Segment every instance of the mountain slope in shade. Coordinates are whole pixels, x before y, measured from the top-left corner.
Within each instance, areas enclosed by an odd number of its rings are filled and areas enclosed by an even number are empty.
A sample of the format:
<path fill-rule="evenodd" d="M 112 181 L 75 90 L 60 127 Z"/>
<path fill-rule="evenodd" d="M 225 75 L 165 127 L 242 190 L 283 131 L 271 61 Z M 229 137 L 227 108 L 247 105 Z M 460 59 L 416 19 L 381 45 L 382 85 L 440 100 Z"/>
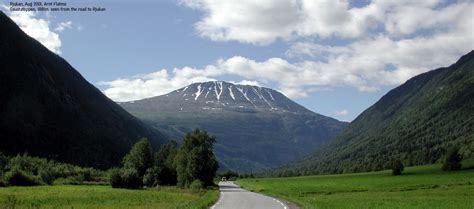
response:
<path fill-rule="evenodd" d="M 46 157 L 60 161 L 102 168 L 110 167 L 119 163 L 122 157 L 136 141 L 143 137 L 149 138 L 154 146 L 158 146 L 164 138 L 160 133 L 141 122 L 105 96 L 97 89 L 86 81 L 76 70 L 60 57 L 51 52 L 34 39 L 28 36 L 2 12 L 0 13 L 0 152 L 11 154 L 28 152 L 29 154 Z"/>
<path fill-rule="evenodd" d="M 196 83 L 161 96 L 130 102 L 123 102 L 119 104 L 134 115 L 151 124 L 159 130 L 177 139 L 181 138 L 186 132 L 196 128 L 203 128 L 218 138 L 215 147 L 215 151 L 222 169 L 228 169 L 246 172 L 256 172 L 280 166 L 290 161 L 295 160 L 313 151 L 324 142 L 342 130 L 346 123 L 324 116 L 315 113 L 294 102 L 279 92 L 268 88 L 244 85 L 236 85 L 226 82 L 217 81 L 213 82 Z"/>
<path fill-rule="evenodd" d="M 460 147 L 460 152 L 467 158 L 474 158 L 474 51 L 471 51 L 457 62 L 449 67 L 430 71 L 412 78 L 402 85 L 392 90 L 384 96 L 375 104 L 366 110 L 360 115 L 339 135 L 333 139 L 314 154 L 301 161 L 280 169 L 276 173 L 282 175 L 332 173 L 368 171 L 389 168 L 392 159 L 401 159 L 405 166 L 428 164 L 442 161 L 444 155 L 449 148 L 455 146 Z"/>

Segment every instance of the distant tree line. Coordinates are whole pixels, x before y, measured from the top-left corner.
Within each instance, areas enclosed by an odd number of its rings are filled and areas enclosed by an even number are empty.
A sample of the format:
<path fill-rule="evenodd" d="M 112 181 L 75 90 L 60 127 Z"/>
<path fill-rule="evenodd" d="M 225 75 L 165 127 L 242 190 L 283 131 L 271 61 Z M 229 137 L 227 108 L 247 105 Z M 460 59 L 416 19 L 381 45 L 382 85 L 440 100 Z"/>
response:
<path fill-rule="evenodd" d="M 159 150 L 155 153 L 147 139 L 142 139 L 134 145 L 130 151 L 123 159 L 123 167 L 109 170 L 109 181 L 113 188 L 127 188 L 134 189 L 144 187 L 155 187 L 159 185 L 176 185 L 182 188 L 191 188 L 196 189 L 208 187 L 214 185 L 214 179 L 218 166 L 217 161 L 213 152 L 213 143 L 215 143 L 215 138 L 211 136 L 205 131 L 197 129 L 192 132 L 185 135 L 181 147 L 174 140 L 161 146 Z"/>
<path fill-rule="evenodd" d="M 374 162 L 367 162 L 360 164 L 357 163 L 350 166 L 353 169 L 345 170 L 335 170 L 323 173 L 330 173 L 334 174 L 345 173 L 350 173 L 366 171 L 375 171 L 387 169 L 391 169 L 393 175 L 402 175 L 406 161 L 395 157 L 390 161 L 386 162 L 375 169 L 371 169 L 367 170 L 362 168 L 368 165 L 373 165 Z M 448 149 L 442 157 L 442 171 L 451 171 L 460 170 L 462 167 L 461 161 L 463 160 L 463 155 L 461 154 L 461 150 L 457 145 Z M 313 171 L 311 167 L 301 166 L 302 165 L 295 167 L 278 169 L 269 174 L 271 176 L 285 177 L 298 176 L 320 174 Z M 340 166 L 344 167 L 346 163 L 342 162 Z M 382 159 L 387 159 L 385 158 L 379 157 Z M 410 163 L 407 164 L 411 165 Z"/>

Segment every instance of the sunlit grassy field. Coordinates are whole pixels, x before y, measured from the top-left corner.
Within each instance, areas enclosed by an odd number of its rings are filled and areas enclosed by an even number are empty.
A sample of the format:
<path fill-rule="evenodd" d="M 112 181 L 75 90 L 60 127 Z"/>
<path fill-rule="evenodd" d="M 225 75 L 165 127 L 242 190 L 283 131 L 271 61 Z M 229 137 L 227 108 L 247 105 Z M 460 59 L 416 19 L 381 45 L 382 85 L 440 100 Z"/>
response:
<path fill-rule="evenodd" d="M 138 190 L 116 189 L 102 185 L 67 185 L 63 186 L 46 186 L 24 187 L 10 187 L 0 188 L 0 208 L 102 208 L 134 208 L 138 209 L 151 208 L 169 209 L 180 208 L 194 208 L 196 209 L 207 208 L 217 200 L 219 194 L 217 190 L 209 190 L 200 192 L 196 192 L 168 187 L 164 187 L 160 189 L 146 189 Z"/>
<path fill-rule="evenodd" d="M 395 208 L 405 209 L 409 208 L 418 209 L 474 209 L 474 161 L 464 161 L 463 165 L 464 169 L 460 171 L 448 172 L 441 171 L 441 165 L 419 166 L 406 168 L 403 176 L 392 176 L 390 171 L 352 174 L 330 175 L 284 178 L 241 179 L 236 182 L 242 186 L 248 189 L 295 202 L 303 208 L 319 209 L 334 208 L 354 209 Z"/>

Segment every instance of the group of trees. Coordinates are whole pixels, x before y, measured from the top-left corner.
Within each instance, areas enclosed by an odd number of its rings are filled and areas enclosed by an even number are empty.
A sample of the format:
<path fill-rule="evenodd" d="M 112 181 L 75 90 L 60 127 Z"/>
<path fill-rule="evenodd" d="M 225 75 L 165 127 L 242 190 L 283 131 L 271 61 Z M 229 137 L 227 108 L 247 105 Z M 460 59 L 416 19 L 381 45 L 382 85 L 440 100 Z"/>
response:
<path fill-rule="evenodd" d="M 192 132 L 185 135 L 181 146 L 179 147 L 175 140 L 161 146 L 158 152 L 154 152 L 148 140 L 143 139 L 136 143 L 129 152 L 123 159 L 123 167 L 110 170 L 109 177 L 110 184 L 115 188 L 141 188 L 142 186 L 153 187 L 160 185 L 176 185 L 182 188 L 188 187 L 199 188 L 207 187 L 214 185 L 213 180 L 217 170 L 218 164 L 213 152 L 213 145 L 215 138 L 210 136 L 207 132 L 197 129 Z"/>
<path fill-rule="evenodd" d="M 63 184 L 80 184 L 86 181 L 101 181 L 102 172 L 91 168 L 85 168 L 69 164 L 60 163 L 42 158 L 29 156 L 28 154 L 18 155 L 9 157 L 0 153 L 0 186 L 29 186 L 40 185 Z"/>
<path fill-rule="evenodd" d="M 461 162 L 463 158 L 461 154 L 459 154 L 459 148 L 455 147 L 451 149 L 450 149 L 446 155 L 442 166 L 442 170 L 445 171 L 451 171 L 460 170 L 462 166 Z M 404 169 L 404 166 L 401 161 L 397 159 L 392 161 L 392 174 L 395 175 L 401 175 Z"/>

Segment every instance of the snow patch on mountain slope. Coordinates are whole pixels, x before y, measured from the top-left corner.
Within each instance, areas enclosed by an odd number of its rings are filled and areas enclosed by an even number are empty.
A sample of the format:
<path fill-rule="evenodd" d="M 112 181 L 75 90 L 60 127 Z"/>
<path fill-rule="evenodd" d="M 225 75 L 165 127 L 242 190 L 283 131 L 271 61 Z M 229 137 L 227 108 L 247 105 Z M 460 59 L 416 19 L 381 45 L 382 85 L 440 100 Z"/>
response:
<path fill-rule="evenodd" d="M 233 100 L 235 101 L 235 97 L 232 90 L 232 86 L 229 86 L 229 89 L 228 87 L 230 95 Z"/>
<path fill-rule="evenodd" d="M 201 84 L 199 84 L 197 88 L 197 92 L 194 94 L 196 95 L 194 99 L 197 100 L 199 96 L 200 96 L 203 91 L 203 89 L 201 89 Z"/>

